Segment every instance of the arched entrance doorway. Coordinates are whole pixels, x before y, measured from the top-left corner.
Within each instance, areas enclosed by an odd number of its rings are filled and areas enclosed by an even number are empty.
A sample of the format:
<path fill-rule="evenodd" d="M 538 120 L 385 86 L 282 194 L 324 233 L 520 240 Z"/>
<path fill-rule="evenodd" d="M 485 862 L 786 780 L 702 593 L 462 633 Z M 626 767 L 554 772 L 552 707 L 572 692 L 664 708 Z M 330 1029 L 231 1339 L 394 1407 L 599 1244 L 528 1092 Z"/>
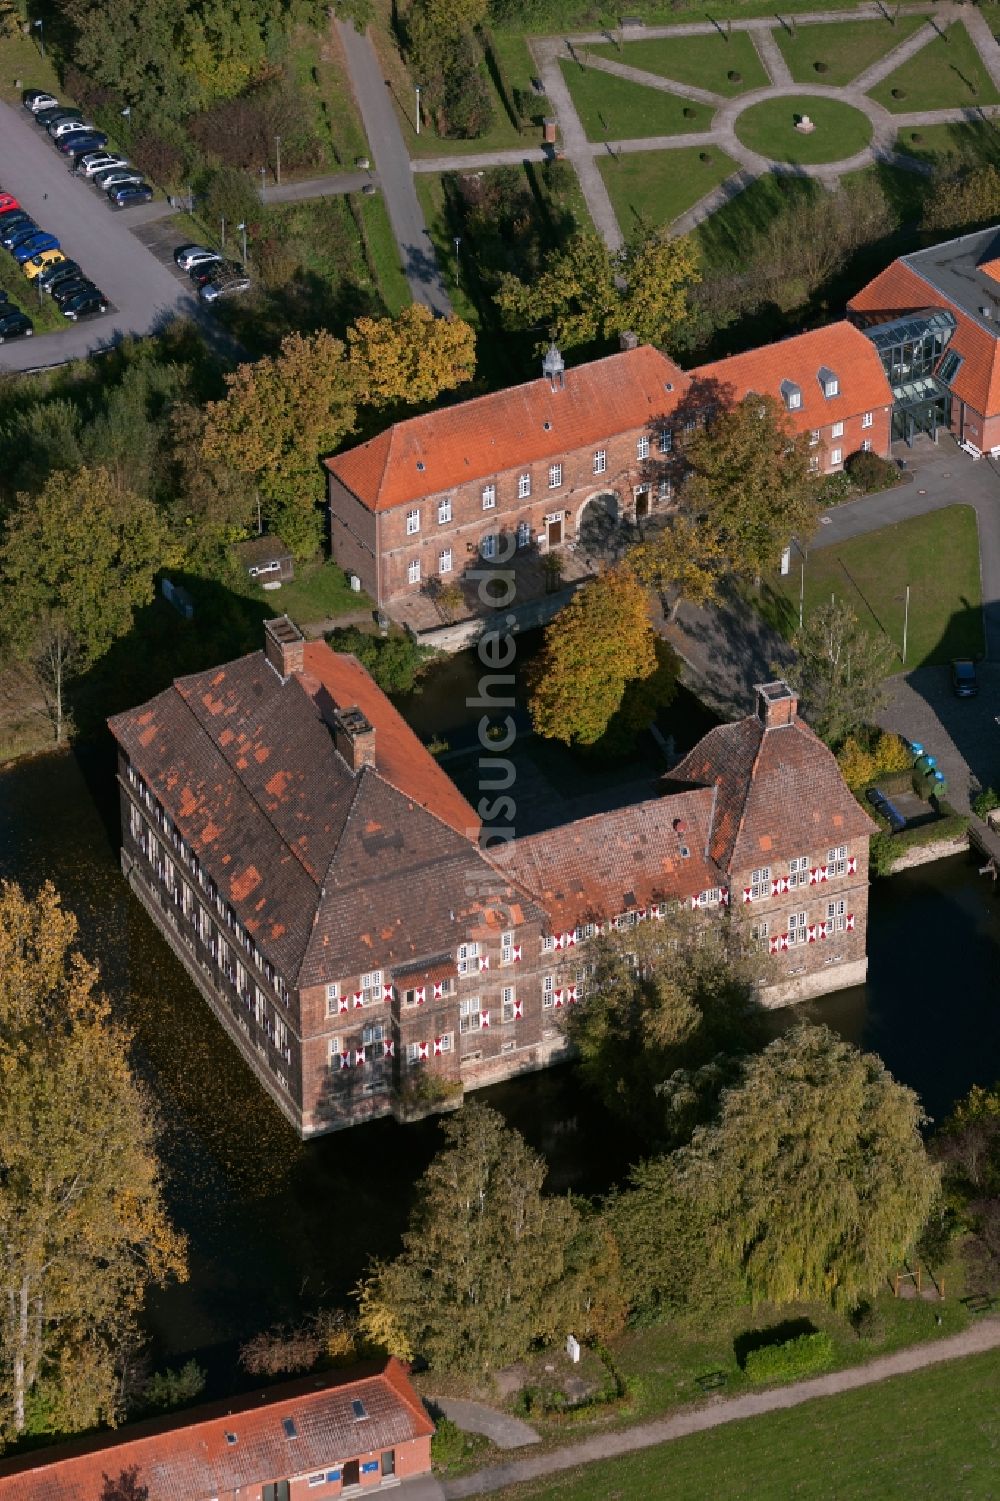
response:
<path fill-rule="evenodd" d="M 582 506 L 577 519 L 577 535 L 579 546 L 590 554 L 605 555 L 618 552 L 621 541 L 620 535 L 621 517 L 620 502 L 616 493 L 611 491 L 600 491 L 589 497 Z"/>

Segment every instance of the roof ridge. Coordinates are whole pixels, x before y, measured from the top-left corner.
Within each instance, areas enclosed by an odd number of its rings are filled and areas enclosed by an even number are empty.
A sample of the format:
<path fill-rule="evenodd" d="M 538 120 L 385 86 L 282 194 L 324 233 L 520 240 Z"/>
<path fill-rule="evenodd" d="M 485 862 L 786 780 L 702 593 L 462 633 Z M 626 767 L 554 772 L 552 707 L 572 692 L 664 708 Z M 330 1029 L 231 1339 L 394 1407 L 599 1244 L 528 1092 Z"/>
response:
<path fill-rule="evenodd" d="M 736 721 L 737 725 L 751 721 L 760 726 L 761 732 L 758 746 L 753 758 L 748 776 L 745 783 L 740 813 L 730 848 L 728 858 L 730 865 L 735 855 L 736 849 L 744 827 L 750 792 L 759 763 L 768 727 L 762 724 L 757 715 L 750 714 L 744 717 L 744 721 Z M 730 873 L 728 864 L 725 869 Z"/>
<path fill-rule="evenodd" d="M 632 803 L 626 803 L 617 807 L 585 815 L 515 839 L 504 847 L 509 848 L 518 845 L 524 846 L 528 841 L 546 839 L 565 830 L 612 817 L 632 813 L 648 807 L 658 806 L 671 799 L 694 795 L 710 790 L 710 784 L 705 783 L 692 786 L 676 792 L 663 793 Z"/>

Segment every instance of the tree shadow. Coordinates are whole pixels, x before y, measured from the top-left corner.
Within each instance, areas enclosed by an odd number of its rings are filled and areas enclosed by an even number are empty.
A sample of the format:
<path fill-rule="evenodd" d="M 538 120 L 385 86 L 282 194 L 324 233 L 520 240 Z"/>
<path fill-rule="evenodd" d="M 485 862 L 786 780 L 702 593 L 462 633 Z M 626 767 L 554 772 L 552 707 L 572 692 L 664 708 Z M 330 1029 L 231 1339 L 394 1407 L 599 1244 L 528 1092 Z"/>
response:
<path fill-rule="evenodd" d="M 736 1336 L 733 1341 L 734 1355 L 741 1370 L 745 1368 L 747 1357 L 758 1350 L 779 1345 L 796 1338 L 818 1332 L 812 1321 L 804 1317 L 787 1319 L 780 1323 L 764 1329 L 746 1331 Z"/>
<path fill-rule="evenodd" d="M 122 1470 L 118 1476 L 104 1475 L 103 1482 L 98 1501 L 149 1501 L 150 1492 L 148 1486 L 140 1481 L 138 1465 Z"/>

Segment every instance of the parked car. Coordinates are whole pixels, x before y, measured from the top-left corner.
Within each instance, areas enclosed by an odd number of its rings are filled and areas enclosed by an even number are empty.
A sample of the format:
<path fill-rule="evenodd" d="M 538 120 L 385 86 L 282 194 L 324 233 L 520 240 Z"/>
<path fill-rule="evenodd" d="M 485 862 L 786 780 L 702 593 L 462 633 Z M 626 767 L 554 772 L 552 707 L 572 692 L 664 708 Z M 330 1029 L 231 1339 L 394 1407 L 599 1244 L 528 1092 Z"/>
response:
<path fill-rule="evenodd" d="M 67 120 L 71 119 L 82 120 L 83 116 L 81 111 L 77 109 L 60 105 L 38 111 L 34 117 L 36 123 L 47 130 L 53 124 L 61 120 Z"/>
<path fill-rule="evenodd" d="M 81 292 L 98 291 L 93 282 L 83 274 L 64 279 L 51 290 L 52 301 L 60 308 L 68 301 Z"/>
<path fill-rule="evenodd" d="M 189 272 L 189 277 L 197 288 L 217 280 L 227 277 L 244 273 L 244 268 L 241 263 L 224 259 L 220 255 L 214 262 L 207 262 L 194 266 Z"/>
<path fill-rule="evenodd" d="M 76 292 L 59 304 L 63 315 L 67 318 L 74 321 L 82 317 L 106 313 L 109 305 L 104 295 L 95 287 L 89 287 Z"/>
<path fill-rule="evenodd" d="M 20 209 L 20 205 L 17 199 L 12 195 L 0 192 L 0 214 Z"/>
<path fill-rule="evenodd" d="M 22 207 L 15 209 L 11 209 L 0 212 L 0 230 L 11 227 L 15 222 L 31 218 Z"/>
<path fill-rule="evenodd" d="M 26 277 L 30 280 L 35 280 L 47 267 L 56 265 L 65 261 L 65 257 L 60 249 L 50 248 L 36 254 L 23 263 L 22 269 Z"/>
<path fill-rule="evenodd" d="M 877 787 L 869 787 L 866 792 L 866 799 L 876 812 L 880 814 L 888 822 L 893 833 L 897 833 L 906 828 L 906 818 L 894 805 L 886 795 Z"/>
<path fill-rule="evenodd" d="M 24 91 L 22 98 L 23 106 L 33 114 L 37 114 L 41 110 L 59 107 L 59 101 L 48 92 L 37 89 L 29 89 Z"/>
<path fill-rule="evenodd" d="M 61 153 L 74 159 L 74 170 L 78 159 L 84 155 L 103 148 L 107 143 L 108 137 L 103 133 L 95 130 L 84 133 L 73 133 L 62 138 L 56 142 L 57 147 Z"/>
<path fill-rule="evenodd" d="M 34 331 L 33 321 L 18 309 L 0 309 L 0 344 L 9 339 L 32 336 Z"/>
<path fill-rule="evenodd" d="M 91 133 L 96 127 L 89 123 L 83 121 L 82 117 L 76 111 L 73 116 L 60 118 L 47 127 L 48 133 L 53 140 L 58 141 L 68 135 L 75 134 Z"/>
<path fill-rule="evenodd" d="M 114 169 L 103 169 L 94 176 L 93 180 L 98 187 L 105 191 L 121 186 L 131 184 L 137 184 L 143 181 L 141 175 L 132 169 Z"/>
<path fill-rule="evenodd" d="M 77 164 L 76 170 L 79 174 L 89 179 L 95 177 L 99 172 L 125 168 L 129 165 L 127 159 L 108 151 L 102 150 L 84 153 Z"/>
<path fill-rule="evenodd" d="M 13 256 L 20 266 L 42 251 L 60 248 L 58 238 L 46 232 L 40 231 L 13 247 Z"/>
<path fill-rule="evenodd" d="M 61 282 L 73 277 L 83 277 L 83 272 L 79 265 L 71 259 L 67 258 L 57 262 L 51 263 L 38 273 L 38 281 L 44 291 L 51 293 L 54 288 Z"/>
<path fill-rule="evenodd" d="M 120 209 L 151 201 L 154 195 L 153 190 L 147 183 L 142 181 L 132 184 L 126 184 L 109 190 L 108 195 L 113 208 Z"/>
<path fill-rule="evenodd" d="M 7 250 L 12 250 L 20 243 L 40 232 L 39 226 L 26 215 L 24 220 L 0 230 L 0 242 Z"/>
<path fill-rule="evenodd" d="M 177 266 L 184 271 L 190 271 L 196 267 L 220 262 L 223 258 L 217 251 L 198 244 L 186 244 L 177 248 L 174 253 L 174 259 Z"/>
<path fill-rule="evenodd" d="M 206 303 L 211 303 L 221 298 L 245 293 L 251 289 L 251 278 L 244 273 L 239 275 L 234 275 L 209 282 L 199 288 L 199 298 Z"/>
<path fill-rule="evenodd" d="M 954 659 L 951 664 L 951 683 L 953 692 L 959 699 L 978 695 L 978 683 L 976 669 L 974 662 L 968 659 Z"/>

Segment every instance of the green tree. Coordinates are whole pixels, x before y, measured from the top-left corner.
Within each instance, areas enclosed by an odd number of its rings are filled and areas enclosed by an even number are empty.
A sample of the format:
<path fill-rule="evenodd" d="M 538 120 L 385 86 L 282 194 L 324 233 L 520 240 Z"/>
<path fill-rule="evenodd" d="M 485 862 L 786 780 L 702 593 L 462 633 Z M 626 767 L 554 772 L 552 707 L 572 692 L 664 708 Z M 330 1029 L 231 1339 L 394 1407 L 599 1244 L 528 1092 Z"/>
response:
<path fill-rule="evenodd" d="M 579 590 L 545 630 L 543 647 L 531 668 L 529 707 L 537 733 L 570 744 L 592 745 L 603 733 L 622 703 L 627 683 L 647 678 L 658 669 L 654 633 L 649 616 L 645 590 L 628 567 L 610 568 Z"/>
<path fill-rule="evenodd" d="M 629 562 L 641 580 L 664 594 L 696 604 L 707 604 L 716 597 L 718 583 L 726 568 L 726 556 L 718 538 L 707 523 L 677 512 L 661 527 L 629 551 Z"/>
<path fill-rule="evenodd" d="M 116 1419 L 120 1390 L 115 1367 L 136 1336 L 136 1318 L 148 1286 L 186 1275 L 184 1239 L 171 1228 L 163 1204 L 151 1102 L 129 1068 L 129 1035 L 111 1020 L 109 1003 L 98 989 L 98 972 L 75 948 L 77 925 L 49 884 L 31 901 L 16 884 L 0 884 L 0 1249 L 0 1428 L 7 1437 L 25 1432 L 30 1401 L 43 1407 L 53 1428 L 69 1431 Z"/>
<path fill-rule="evenodd" d="M 754 578 L 776 567 L 792 536 L 810 537 L 818 523 L 819 509 L 815 482 L 809 471 L 809 434 L 795 432 L 785 411 L 773 397 L 749 393 L 740 403 L 719 406 L 685 446 L 684 456 L 689 467 L 679 495 L 682 512 L 704 527 L 724 560 L 726 571 Z"/>
<path fill-rule="evenodd" d="M 809 722 L 820 738 L 836 748 L 850 735 L 873 721 L 884 702 L 884 680 L 892 666 L 893 650 L 886 641 L 870 636 L 861 626 L 851 607 L 845 601 L 835 600 L 817 607 L 791 639 L 797 655 L 796 676 Z"/>
<path fill-rule="evenodd" d="M 300 559 L 317 551 L 322 537 L 322 517 L 317 505 L 322 490 L 319 457 L 334 448 L 354 427 L 356 414 L 353 379 L 342 343 L 323 330 L 311 335 L 292 333 L 283 340 L 279 355 L 241 365 L 227 377 L 228 394 L 224 400 L 208 404 L 201 452 L 209 461 L 226 463 L 254 480 L 262 498 L 266 520 Z"/>
<path fill-rule="evenodd" d="M 455 317 L 437 318 L 424 306 L 413 303 L 395 318 L 360 317 L 347 331 L 351 367 L 360 404 L 381 408 L 400 403 L 422 403 L 432 401 L 444 390 L 450 390 L 471 379 L 475 371 L 475 332 L 469 324 Z"/>
<path fill-rule="evenodd" d="M 876 1055 L 859 1051 L 824 1027 L 798 1026 L 745 1062 L 741 1084 L 725 1092 L 718 1124 L 698 1128 L 690 1146 L 677 1156 L 688 1193 L 710 1208 L 711 1237 L 717 1259 L 741 1272 L 753 1303 L 825 1298 L 842 1307 L 874 1292 L 919 1236 L 939 1192 L 939 1172 L 929 1159 L 919 1130 L 925 1119 L 915 1092 L 896 1082 Z"/>
<path fill-rule="evenodd" d="M 658 344 L 665 342 L 687 314 L 687 292 L 698 280 L 696 249 L 688 238 L 646 240 L 612 253 L 594 233 L 573 235 L 561 250 L 551 257 L 542 273 L 526 283 L 509 272 L 501 276 L 495 300 L 510 328 L 542 328 L 562 349 L 570 349 L 599 339 L 611 340 L 627 329 L 636 333 L 641 340 Z"/>
<path fill-rule="evenodd" d="M 524 1355 L 536 1339 L 552 1337 L 558 1330 L 567 1250 L 579 1228 L 578 1213 L 567 1199 L 543 1197 L 541 1190 L 547 1166 L 494 1111 L 473 1102 L 441 1124 L 447 1144 L 433 1160 L 419 1183 L 400 1258 L 376 1265 L 360 1291 L 360 1322 L 363 1335 L 401 1355 L 408 1350 L 422 1354 L 434 1369 L 483 1373 Z"/>
<path fill-rule="evenodd" d="M 384 638 L 362 631 L 354 626 L 334 631 L 328 638 L 330 644 L 338 651 L 352 654 L 366 667 L 379 687 L 386 693 L 408 693 L 414 688 L 420 675 L 435 655 L 434 649 L 422 647 L 405 634 L 390 635 Z"/>
<path fill-rule="evenodd" d="M 1000 169 L 993 163 L 956 170 L 953 160 L 935 171 L 932 188 L 924 200 L 923 227 L 929 230 L 952 230 L 995 222 L 1000 214 Z"/>

